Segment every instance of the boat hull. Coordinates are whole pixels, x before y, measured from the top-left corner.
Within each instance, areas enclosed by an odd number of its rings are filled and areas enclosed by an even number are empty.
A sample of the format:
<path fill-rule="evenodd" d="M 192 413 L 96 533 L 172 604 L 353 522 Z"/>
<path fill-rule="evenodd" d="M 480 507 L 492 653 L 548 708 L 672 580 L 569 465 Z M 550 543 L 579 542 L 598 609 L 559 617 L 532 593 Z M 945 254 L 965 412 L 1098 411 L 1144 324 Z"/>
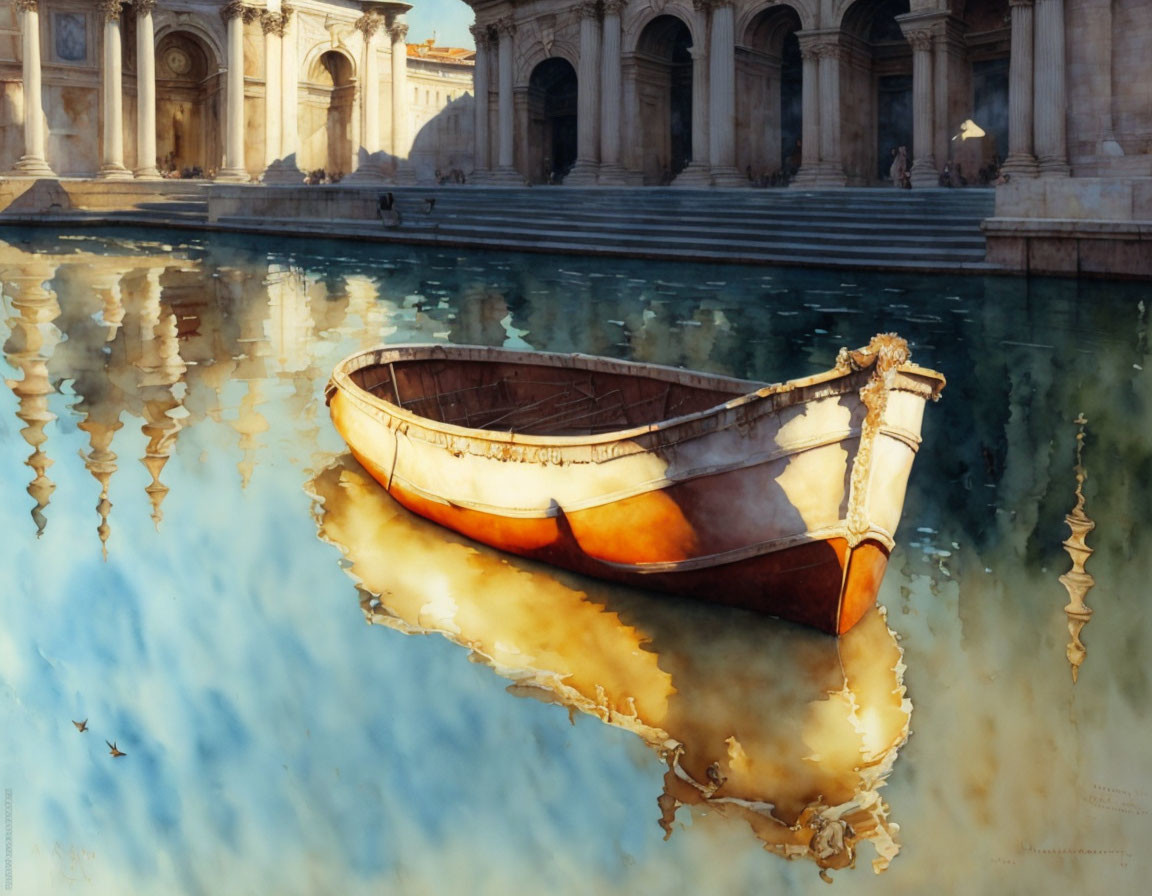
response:
<path fill-rule="evenodd" d="M 867 365 L 844 364 L 844 369 L 775 387 L 716 378 L 706 386 L 735 397 L 706 411 L 597 436 L 524 435 L 469 429 L 423 418 L 356 385 L 356 377 L 334 375 L 330 404 L 334 424 L 364 468 L 407 509 L 492 547 L 598 578 L 750 609 L 837 634 L 847 631 L 875 601 L 890 552 L 918 439 L 923 407 L 944 382 L 934 372 L 892 364 L 882 378 Z M 352 363 L 351 370 L 390 366 L 396 398 L 416 387 L 414 366 L 407 377 L 394 367 L 439 357 L 429 346 L 382 350 Z M 517 353 L 437 346 L 439 353 L 462 351 L 470 364 L 482 356 L 505 362 Z M 634 372 L 625 363 L 579 358 L 576 366 L 606 364 L 615 375 Z M 545 356 L 553 380 L 571 356 Z M 698 375 L 658 368 L 657 376 L 670 377 Z"/>

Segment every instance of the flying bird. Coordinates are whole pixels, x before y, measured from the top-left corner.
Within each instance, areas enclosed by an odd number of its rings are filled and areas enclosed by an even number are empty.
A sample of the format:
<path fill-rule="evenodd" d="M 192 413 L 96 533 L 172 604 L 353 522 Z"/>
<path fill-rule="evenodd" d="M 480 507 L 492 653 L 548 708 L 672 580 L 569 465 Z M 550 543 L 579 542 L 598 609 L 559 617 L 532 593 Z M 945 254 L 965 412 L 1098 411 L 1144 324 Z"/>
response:
<path fill-rule="evenodd" d="M 110 755 L 114 757 L 119 757 L 127 755 L 127 754 L 119 750 L 114 742 L 108 742 L 106 739 L 106 743 L 110 749 Z"/>
<path fill-rule="evenodd" d="M 88 731 L 87 723 L 87 719 L 79 722 L 73 720 L 73 723 L 80 732 Z"/>

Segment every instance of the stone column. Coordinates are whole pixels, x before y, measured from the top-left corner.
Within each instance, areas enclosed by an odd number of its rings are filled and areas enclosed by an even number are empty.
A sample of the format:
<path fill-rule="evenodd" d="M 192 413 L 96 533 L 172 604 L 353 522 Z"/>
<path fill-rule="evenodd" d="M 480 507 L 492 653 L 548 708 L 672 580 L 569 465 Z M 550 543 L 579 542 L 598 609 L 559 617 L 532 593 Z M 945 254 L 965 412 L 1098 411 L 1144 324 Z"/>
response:
<path fill-rule="evenodd" d="M 711 0 L 693 0 L 696 16 L 696 34 L 702 36 L 689 50 L 692 60 L 692 96 L 691 147 L 692 157 L 687 167 L 677 175 L 673 182 L 673 186 L 694 187 L 711 186 L 708 130 L 709 122 L 708 102 L 709 98 L 709 57 L 704 37 L 708 32 L 708 23 Z"/>
<path fill-rule="evenodd" d="M 791 183 L 792 187 L 810 188 L 816 185 L 819 160 L 821 122 L 819 79 L 819 61 L 822 45 L 812 38 L 806 36 L 799 38 L 802 60 L 802 113 L 801 166 Z"/>
<path fill-rule="evenodd" d="M 241 0 L 230 0 L 219 12 L 227 27 L 227 101 L 225 125 L 225 146 L 224 163 L 216 179 L 222 181 L 246 182 L 250 180 L 244 161 L 245 126 L 244 103 L 245 80 L 244 75 L 243 29 L 245 21 L 253 18 L 254 10 L 246 9 Z"/>
<path fill-rule="evenodd" d="M 124 129 L 122 98 L 122 47 L 120 21 L 122 0 L 99 0 L 98 8 L 104 19 L 102 80 L 102 162 L 98 176 L 103 179 L 124 180 L 131 178 L 131 172 L 123 165 L 124 149 L 123 133 Z"/>
<path fill-rule="evenodd" d="M 489 77 L 492 41 L 487 26 L 473 25 L 470 29 L 475 41 L 476 51 L 474 70 L 474 153 L 472 182 L 483 182 L 489 175 L 491 166 L 489 122 Z"/>
<path fill-rule="evenodd" d="M 586 0 L 575 8 L 580 21 L 578 76 L 577 160 L 572 170 L 563 182 L 569 185 L 591 185 L 597 182 L 599 163 L 599 148 L 601 52 L 601 36 L 600 11 L 595 0 Z"/>
<path fill-rule="evenodd" d="M 261 25 L 264 36 L 265 72 L 265 170 L 276 162 L 281 156 L 282 90 L 282 64 L 281 60 L 284 28 L 284 20 L 280 10 L 270 8 L 263 11 L 261 15 Z"/>
<path fill-rule="evenodd" d="M 298 167 L 296 156 L 298 149 L 298 116 L 299 94 L 297 63 L 297 28 L 294 17 L 294 9 L 286 0 L 282 0 L 281 7 L 283 30 L 281 49 L 281 156 L 276 166 L 275 178 L 277 182 L 302 183 L 303 174 Z"/>
<path fill-rule="evenodd" d="M 43 109 L 41 74 L 40 35 L 38 8 L 38 0 L 15 0 L 14 7 L 22 16 L 22 70 L 24 101 L 24 154 L 14 167 L 14 173 L 21 176 L 36 177 L 55 177 L 46 160 L 45 135 L 45 117 Z"/>
<path fill-rule="evenodd" d="M 847 181 L 841 154 L 840 62 L 844 51 L 835 37 L 824 41 L 820 51 L 819 65 L 820 120 L 819 149 L 820 157 L 817 176 L 819 186 L 844 187 Z"/>
<path fill-rule="evenodd" d="M 384 183 L 385 179 L 381 158 L 382 144 L 380 136 L 380 102 L 378 54 L 375 35 L 386 22 L 385 17 L 375 10 L 368 10 L 356 21 L 355 26 L 363 38 L 363 58 L 361 88 L 363 122 L 361 131 L 362 139 L 357 155 L 357 168 L 345 181 L 352 183 Z"/>
<path fill-rule="evenodd" d="M 408 124 L 409 110 L 407 87 L 407 50 L 406 37 L 409 29 L 406 23 L 398 19 L 389 26 L 391 41 L 392 88 L 391 99 L 392 125 L 392 154 L 395 159 L 397 181 L 414 183 L 416 178 L 410 161 L 411 148 Z"/>
<path fill-rule="evenodd" d="M 709 156 L 714 186 L 739 187 L 748 185 L 747 179 L 735 168 L 735 38 L 733 0 L 713 0 L 711 22 L 709 80 Z"/>
<path fill-rule="evenodd" d="M 523 179 L 514 166 L 514 120 L 513 65 L 514 41 L 516 24 L 510 15 L 499 20 L 496 24 L 499 37 L 498 84 L 498 140 L 497 167 L 493 174 L 493 182 L 522 183 Z"/>
<path fill-rule="evenodd" d="M 160 177 L 156 164 L 156 89 L 155 66 L 155 40 L 153 16 L 156 0 L 133 0 L 134 11 L 137 17 L 136 34 L 137 80 L 137 161 L 134 173 L 138 179 L 155 179 Z"/>
<path fill-rule="evenodd" d="M 1033 147 L 1033 74 L 1034 59 L 1033 46 L 1033 0 L 1010 0 L 1011 18 L 1011 50 L 1009 79 L 1009 151 L 1001 170 L 1014 177 L 1033 177 L 1038 173 Z"/>
<path fill-rule="evenodd" d="M 605 0 L 602 36 L 600 158 L 599 183 L 604 184 L 623 184 L 628 182 L 627 173 L 621 165 L 622 63 L 621 54 L 621 14 L 627 0 Z"/>
<path fill-rule="evenodd" d="M 1040 176 L 1069 176 L 1070 170 L 1067 159 L 1066 134 L 1065 35 L 1064 0 L 1035 0 L 1035 71 L 1034 78 L 1035 100 L 1035 148 Z"/>
<path fill-rule="evenodd" d="M 906 35 L 913 48 L 913 163 L 910 170 L 910 178 L 913 188 L 938 186 L 939 177 L 933 152 L 934 114 L 933 53 L 934 35 L 929 29 L 908 31 Z"/>

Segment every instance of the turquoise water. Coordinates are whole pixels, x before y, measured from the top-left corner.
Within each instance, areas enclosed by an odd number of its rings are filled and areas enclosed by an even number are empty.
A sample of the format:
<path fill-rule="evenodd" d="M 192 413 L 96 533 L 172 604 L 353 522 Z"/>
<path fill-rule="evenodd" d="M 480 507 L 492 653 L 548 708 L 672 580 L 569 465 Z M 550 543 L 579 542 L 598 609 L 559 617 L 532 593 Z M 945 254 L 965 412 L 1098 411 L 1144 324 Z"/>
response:
<path fill-rule="evenodd" d="M 0 781 L 5 801 L 4 887 L 13 893 L 824 893 L 820 871 L 850 892 L 1137 892 L 1149 872 L 1150 634 L 1152 423 L 1148 288 L 1142 284 L 912 276 L 502 255 L 155 232 L 0 230 L 4 380 L 0 395 L 0 570 Z M 881 604 L 861 636 L 840 645 L 778 622 L 641 595 L 507 559 L 411 518 L 365 481 L 328 422 L 322 389 L 335 362 L 376 342 L 447 341 L 605 354 L 773 381 L 827 369 L 841 346 L 858 347 L 883 330 L 907 337 L 915 360 L 948 376 L 942 401 L 930 407 Z M 1080 490 L 1089 556 L 1073 586 L 1093 612 L 1070 652 L 1067 524 Z M 676 773 L 716 786 L 706 794 Z"/>

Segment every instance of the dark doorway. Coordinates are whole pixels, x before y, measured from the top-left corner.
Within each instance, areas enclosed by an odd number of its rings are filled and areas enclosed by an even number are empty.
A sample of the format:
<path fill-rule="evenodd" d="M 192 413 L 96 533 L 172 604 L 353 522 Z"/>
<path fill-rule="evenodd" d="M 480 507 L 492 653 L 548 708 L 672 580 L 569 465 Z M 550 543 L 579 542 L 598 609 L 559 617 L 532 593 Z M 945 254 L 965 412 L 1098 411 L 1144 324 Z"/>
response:
<path fill-rule="evenodd" d="M 793 177 L 800 166 L 800 154 L 799 150 L 802 134 L 802 58 L 798 39 L 794 30 L 785 36 L 782 49 L 780 91 L 780 128 L 782 169 L 787 178 Z"/>
<path fill-rule="evenodd" d="M 888 180 L 894 152 L 899 146 L 906 146 L 910 155 L 912 150 L 912 77 L 908 75 L 881 76 L 877 80 L 877 178 L 881 181 Z"/>
<path fill-rule="evenodd" d="M 667 184 L 692 161 L 692 78 L 691 35 L 686 24 L 674 16 L 662 15 L 650 22 L 641 34 L 636 53 L 638 104 L 640 109 L 638 159 L 646 184 Z"/>
<path fill-rule="evenodd" d="M 577 75 L 572 65 L 565 59 L 554 57 L 541 62 L 532 72 L 529 85 L 529 117 L 532 145 L 530 149 L 533 161 L 530 179 L 534 182 L 561 183 L 577 159 L 577 118 L 578 86 Z"/>

